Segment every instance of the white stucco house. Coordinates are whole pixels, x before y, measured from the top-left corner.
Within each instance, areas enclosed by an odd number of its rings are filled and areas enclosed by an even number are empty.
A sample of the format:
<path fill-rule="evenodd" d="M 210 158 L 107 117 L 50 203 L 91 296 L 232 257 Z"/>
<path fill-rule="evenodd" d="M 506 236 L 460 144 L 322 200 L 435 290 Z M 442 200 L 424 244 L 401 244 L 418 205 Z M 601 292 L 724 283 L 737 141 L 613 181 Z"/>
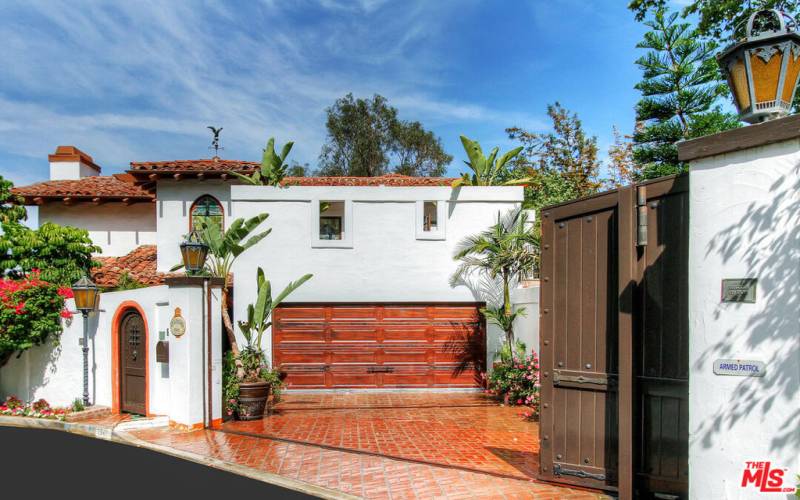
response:
<path fill-rule="evenodd" d="M 203 284 L 170 274 L 170 269 L 181 260 L 179 247 L 197 215 L 215 218 L 226 228 L 234 219 L 269 213 L 263 227 L 273 228 L 269 236 L 240 257 L 233 268 L 233 317 L 239 320 L 256 293 L 255 269 L 263 267 L 276 290 L 306 273 L 314 274 L 274 315 L 274 326 L 264 345 L 273 364 L 285 372 L 288 389 L 473 389 L 482 386 L 482 376 L 500 344 L 500 333 L 489 327 L 477 312 L 495 294 L 485 282 L 450 283 L 458 264 L 452 257 L 462 239 L 494 224 L 498 216 L 521 208 L 523 187 L 451 187 L 452 179 L 390 175 L 372 178 L 334 177 L 287 178 L 282 187 L 242 185 L 230 172 L 250 172 L 260 164 L 216 158 L 180 161 L 132 162 L 126 174 L 104 175 L 89 155 L 72 146 L 60 146 L 50 157 L 50 180 L 14 189 L 31 205 L 38 206 L 39 221 L 85 228 L 102 251 L 93 280 L 110 291 L 124 274 L 148 287 L 142 289 L 103 292 L 99 312 L 91 318 L 92 401 L 121 411 L 168 415 L 177 422 L 193 426 L 219 416 L 220 405 L 203 406 L 203 395 L 211 386 L 213 401 L 220 401 L 220 359 L 224 346 L 219 307 L 203 300 Z M 83 321 L 78 317 L 65 329 L 60 347 L 31 349 L 0 371 L 0 392 L 29 399 L 44 397 L 56 404 L 65 404 L 81 393 L 79 340 Z M 516 293 L 520 302 L 527 302 L 529 322 L 519 328 L 529 347 L 537 344 L 536 294 Z M 176 338 L 169 325 L 176 315 L 186 319 L 186 334 Z M 169 343 L 169 361 L 158 361 L 155 347 L 159 340 Z M 211 282 L 211 297 L 216 305 L 219 289 Z M 216 316 L 203 325 L 208 309 Z M 137 345 L 129 343 L 132 328 Z"/>

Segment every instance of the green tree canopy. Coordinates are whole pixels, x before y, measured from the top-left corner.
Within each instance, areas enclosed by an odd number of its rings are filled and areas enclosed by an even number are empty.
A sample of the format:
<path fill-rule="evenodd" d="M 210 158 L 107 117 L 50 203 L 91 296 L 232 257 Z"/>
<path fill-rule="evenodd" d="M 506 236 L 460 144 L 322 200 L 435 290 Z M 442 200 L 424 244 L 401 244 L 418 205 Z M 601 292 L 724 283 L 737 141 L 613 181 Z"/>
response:
<path fill-rule="evenodd" d="M 24 199 L 20 196 L 16 195 L 12 193 L 13 183 L 0 176 L 0 223 L 15 223 L 27 219 L 27 212 L 23 205 Z"/>
<path fill-rule="evenodd" d="M 514 160 L 513 176 L 530 179 L 526 193 L 526 203 L 529 207 L 538 209 L 543 206 L 589 195 L 597 191 L 600 185 L 599 178 L 600 162 L 597 157 L 598 150 L 596 137 L 587 135 L 577 114 L 571 112 L 557 102 L 547 107 L 547 112 L 552 122 L 552 131 L 544 133 L 535 133 L 516 127 L 505 129 L 510 138 L 520 142 L 523 148 L 522 154 Z"/>
<path fill-rule="evenodd" d="M 100 248 L 93 244 L 86 230 L 52 223 L 45 223 L 35 230 L 14 222 L 2 224 L 3 233 L 0 237 L 0 267 L 11 278 L 20 278 L 35 269 L 39 269 L 42 280 L 61 286 L 70 286 L 81 277 L 89 274 L 91 268 L 97 264 L 92 259 L 92 254 L 100 252 Z"/>
<path fill-rule="evenodd" d="M 747 0 L 693 0 L 686 5 L 680 13 L 684 17 L 695 14 L 698 18 L 697 29 L 697 35 L 720 41 L 724 38 L 729 38 L 736 26 L 747 20 L 752 13 L 760 9 L 776 9 L 784 11 L 793 16 L 800 14 L 800 6 L 796 0 L 762 0 L 754 2 Z M 634 12 L 638 21 L 642 21 L 650 15 L 668 6 L 666 0 L 631 0 L 628 8 Z"/>
<path fill-rule="evenodd" d="M 643 95 L 636 107 L 637 122 L 641 124 L 634 133 L 633 159 L 642 169 L 642 178 L 650 178 L 683 172 L 687 167 L 678 160 L 676 143 L 681 140 L 705 135 L 740 126 L 736 116 L 723 112 L 715 103 L 720 96 L 727 94 L 727 88 L 720 78 L 720 74 L 713 53 L 718 46 L 714 43 L 704 43 L 699 41 L 697 32 L 687 23 L 678 22 L 678 14 L 659 9 L 644 24 L 651 29 L 637 47 L 648 51 L 635 62 L 643 71 L 643 79 L 635 87 Z"/>
<path fill-rule="evenodd" d="M 390 171 L 415 176 L 442 176 L 452 157 L 444 152 L 440 139 L 431 132 L 424 129 L 420 123 L 399 120 L 397 109 L 389 105 L 385 98 L 376 94 L 370 99 L 355 98 L 352 94 L 347 94 L 327 110 L 327 141 L 323 146 L 319 157 L 320 167 L 316 174 L 330 176 L 380 176 Z"/>

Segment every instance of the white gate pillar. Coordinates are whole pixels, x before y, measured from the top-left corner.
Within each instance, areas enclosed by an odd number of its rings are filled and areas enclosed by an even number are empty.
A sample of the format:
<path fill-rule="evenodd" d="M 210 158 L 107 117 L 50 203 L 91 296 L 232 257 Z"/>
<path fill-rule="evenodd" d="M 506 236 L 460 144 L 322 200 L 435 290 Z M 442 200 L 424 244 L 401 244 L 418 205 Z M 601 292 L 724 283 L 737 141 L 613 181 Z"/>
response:
<path fill-rule="evenodd" d="M 191 428 L 215 427 L 221 423 L 222 413 L 222 351 L 222 325 L 220 304 L 222 280 L 217 278 L 189 277 L 176 277 L 166 279 L 170 306 L 169 343 L 170 398 L 168 415 L 171 424 Z"/>

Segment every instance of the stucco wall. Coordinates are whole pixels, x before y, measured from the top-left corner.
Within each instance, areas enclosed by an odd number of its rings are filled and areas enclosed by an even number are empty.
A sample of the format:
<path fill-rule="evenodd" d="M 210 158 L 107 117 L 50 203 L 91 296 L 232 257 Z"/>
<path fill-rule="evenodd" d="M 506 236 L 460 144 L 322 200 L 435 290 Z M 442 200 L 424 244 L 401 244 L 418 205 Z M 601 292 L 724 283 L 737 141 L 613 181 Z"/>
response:
<path fill-rule="evenodd" d="M 154 203 L 137 203 L 127 206 L 121 203 L 109 203 L 96 206 L 85 203 L 68 206 L 58 203 L 50 203 L 39 207 L 38 214 L 39 224 L 49 222 L 76 227 L 88 230 L 91 240 L 102 249 L 101 256 L 120 256 L 128 253 L 140 245 L 149 244 L 156 244 L 156 208 Z"/>
<path fill-rule="evenodd" d="M 281 290 L 289 282 L 309 272 L 315 276 L 291 296 L 289 302 L 483 302 L 499 296 L 496 287 L 483 277 L 473 277 L 468 284 L 461 283 L 451 286 L 450 279 L 458 265 L 453 256 L 460 242 L 467 236 L 480 232 L 496 222 L 498 213 L 506 213 L 519 207 L 524 195 L 521 187 L 497 187 L 463 188 L 455 192 L 448 187 L 395 188 L 391 187 L 293 187 L 281 189 L 267 187 L 233 186 L 231 190 L 233 217 L 250 217 L 266 211 L 270 216 L 262 226 L 272 228 L 272 234 L 240 257 L 233 269 L 235 280 L 235 316 L 240 317 L 255 296 L 255 268 L 263 267 L 275 290 Z M 312 248 L 313 204 L 319 200 L 348 200 L 352 202 L 352 248 Z M 417 200 L 440 200 L 447 203 L 446 236 L 444 240 L 417 240 L 415 209 Z M 499 344 L 500 332 L 490 326 L 488 342 L 490 359 Z M 265 348 L 271 350 L 269 338 L 265 336 Z"/>
<path fill-rule="evenodd" d="M 689 284 L 690 354 L 690 494 L 693 499 L 761 497 L 753 489 L 743 490 L 740 485 L 745 461 L 771 460 L 774 467 L 787 467 L 787 485 L 793 485 L 800 468 L 800 141 L 794 140 L 699 160 L 691 163 Z M 758 278 L 756 303 L 720 303 L 721 280 L 727 278 Z M 724 358 L 756 360 L 766 362 L 766 374 L 762 379 L 713 374 L 713 361 Z"/>
<path fill-rule="evenodd" d="M 148 330 L 148 367 L 150 375 L 149 399 L 151 414 L 166 414 L 169 407 L 169 372 L 155 361 L 155 344 L 158 340 L 158 332 L 168 327 L 169 315 L 162 312 L 167 306 L 167 287 L 161 286 L 134 290 L 106 293 L 102 293 L 98 312 L 89 316 L 89 374 L 90 400 L 96 404 L 110 407 L 112 403 L 112 321 L 120 305 L 126 301 L 135 301 L 143 309 Z M 70 322 L 66 322 L 58 346 L 49 340 L 46 344 L 25 351 L 19 359 L 13 358 L 0 370 L 0 396 L 15 395 L 28 401 L 43 398 L 54 405 L 70 405 L 75 398 L 82 397 L 83 389 L 81 340 L 83 335 L 83 318 L 78 312 Z M 69 300 L 69 309 L 74 311 L 74 304 Z"/>

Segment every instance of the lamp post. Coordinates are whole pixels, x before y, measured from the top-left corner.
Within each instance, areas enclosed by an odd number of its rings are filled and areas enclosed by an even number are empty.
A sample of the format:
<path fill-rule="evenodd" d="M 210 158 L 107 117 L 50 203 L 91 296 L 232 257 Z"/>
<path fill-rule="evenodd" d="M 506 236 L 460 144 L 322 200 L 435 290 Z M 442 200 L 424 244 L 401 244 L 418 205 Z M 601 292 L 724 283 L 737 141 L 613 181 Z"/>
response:
<path fill-rule="evenodd" d="M 96 310 L 99 297 L 99 289 L 88 277 L 84 276 L 72 286 L 72 290 L 76 307 L 81 313 L 83 317 L 83 400 L 84 406 L 89 406 L 88 371 L 88 316 L 90 312 Z"/>
<path fill-rule="evenodd" d="M 209 249 L 208 245 L 203 242 L 196 230 L 192 230 L 185 241 L 180 244 L 180 249 L 184 266 L 188 274 L 194 275 L 198 273 L 203 269 Z"/>
<path fill-rule="evenodd" d="M 759 10 L 752 14 L 744 26 L 744 33 L 740 24 L 733 34 L 741 37 L 717 56 L 718 62 L 726 76 L 741 120 L 753 124 L 785 116 L 791 109 L 800 70 L 800 36 L 797 32 L 797 21 L 783 12 L 775 9 Z"/>

